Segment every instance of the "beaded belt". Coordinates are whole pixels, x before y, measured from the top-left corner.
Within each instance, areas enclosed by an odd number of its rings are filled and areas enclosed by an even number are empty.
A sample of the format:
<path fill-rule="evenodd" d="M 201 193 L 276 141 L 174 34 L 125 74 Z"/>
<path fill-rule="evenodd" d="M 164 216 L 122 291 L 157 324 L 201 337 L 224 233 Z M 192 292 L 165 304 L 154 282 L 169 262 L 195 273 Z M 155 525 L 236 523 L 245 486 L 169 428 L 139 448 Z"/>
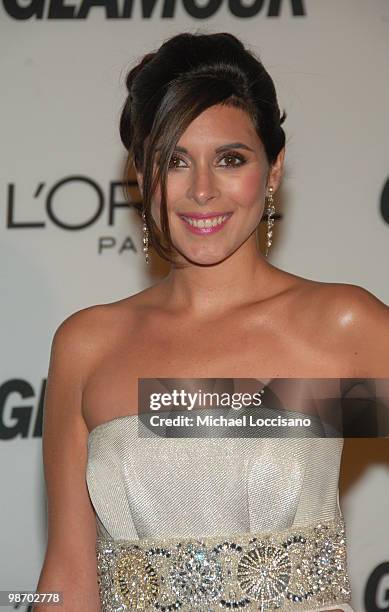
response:
<path fill-rule="evenodd" d="M 128 610 L 191 611 L 212 612 L 223 609 L 262 610 L 282 609 L 287 610 L 311 610 L 327 604 L 346 603 L 352 598 L 347 574 L 346 541 L 343 519 L 340 517 L 312 525 L 277 531 L 197 538 L 178 538 L 126 540 L 97 539 L 97 568 L 102 612 L 123 612 Z"/>

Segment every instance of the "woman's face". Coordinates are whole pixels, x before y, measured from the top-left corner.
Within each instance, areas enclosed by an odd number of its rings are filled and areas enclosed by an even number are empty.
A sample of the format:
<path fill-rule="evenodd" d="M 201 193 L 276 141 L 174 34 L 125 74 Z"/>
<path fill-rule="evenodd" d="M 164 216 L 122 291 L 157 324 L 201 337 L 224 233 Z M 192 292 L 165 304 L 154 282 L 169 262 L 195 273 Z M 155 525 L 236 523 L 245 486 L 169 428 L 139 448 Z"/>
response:
<path fill-rule="evenodd" d="M 236 251 L 256 229 L 262 217 L 267 189 L 271 185 L 275 192 L 280 181 L 284 154 L 283 150 L 274 166 L 270 168 L 260 139 L 248 114 L 242 110 L 231 106 L 216 105 L 207 109 L 192 122 L 181 137 L 172 156 L 167 177 L 167 206 L 171 236 L 174 247 L 185 259 L 198 264 L 213 264 L 221 261 Z M 152 213 L 155 221 L 160 229 L 160 190 L 158 186 L 152 201 Z"/>

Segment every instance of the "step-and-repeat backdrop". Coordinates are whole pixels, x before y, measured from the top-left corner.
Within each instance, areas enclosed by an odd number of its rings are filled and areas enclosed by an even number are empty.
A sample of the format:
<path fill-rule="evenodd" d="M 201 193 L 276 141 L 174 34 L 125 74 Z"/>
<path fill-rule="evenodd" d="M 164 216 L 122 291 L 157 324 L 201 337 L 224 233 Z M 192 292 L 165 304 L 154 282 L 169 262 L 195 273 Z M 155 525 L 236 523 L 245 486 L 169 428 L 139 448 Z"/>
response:
<path fill-rule="evenodd" d="M 138 216 L 124 202 L 120 181 L 125 152 L 119 140 L 118 121 L 125 94 L 124 79 L 128 67 L 145 53 L 158 47 L 168 37 L 183 31 L 230 32 L 241 37 L 259 55 L 275 80 L 281 108 L 286 109 L 287 155 L 283 185 L 276 199 L 281 218 L 277 223 L 270 261 L 286 271 L 327 282 L 345 282 L 363 286 L 388 305 L 389 185 L 388 143 L 389 137 L 389 2 L 383 0 L 80 0 L 4 0 L 0 15 L 1 137 L 0 189 L 1 197 L 1 339 L 0 428 L 1 493 L 0 524 L 0 589 L 36 589 L 46 547 L 46 506 L 41 454 L 41 426 L 43 401 L 52 334 L 63 319 L 82 307 L 114 301 L 143 289 L 167 271 L 162 267 L 146 268 L 141 250 L 142 230 Z M 389 446 L 386 440 L 345 440 L 340 502 L 346 519 L 349 547 L 349 564 L 356 611 L 389 610 Z"/>

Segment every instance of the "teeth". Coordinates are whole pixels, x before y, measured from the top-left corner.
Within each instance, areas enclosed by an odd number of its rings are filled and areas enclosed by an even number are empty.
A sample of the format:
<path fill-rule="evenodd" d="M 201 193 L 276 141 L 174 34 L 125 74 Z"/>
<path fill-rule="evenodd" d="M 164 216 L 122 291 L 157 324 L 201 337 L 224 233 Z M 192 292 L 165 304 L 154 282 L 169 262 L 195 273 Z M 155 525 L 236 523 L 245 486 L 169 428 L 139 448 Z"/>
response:
<path fill-rule="evenodd" d="M 228 215 L 224 215 L 222 216 L 205 219 L 196 219 L 184 216 L 183 217 L 191 226 L 199 228 L 205 228 L 214 227 L 223 223 L 228 217 Z"/>

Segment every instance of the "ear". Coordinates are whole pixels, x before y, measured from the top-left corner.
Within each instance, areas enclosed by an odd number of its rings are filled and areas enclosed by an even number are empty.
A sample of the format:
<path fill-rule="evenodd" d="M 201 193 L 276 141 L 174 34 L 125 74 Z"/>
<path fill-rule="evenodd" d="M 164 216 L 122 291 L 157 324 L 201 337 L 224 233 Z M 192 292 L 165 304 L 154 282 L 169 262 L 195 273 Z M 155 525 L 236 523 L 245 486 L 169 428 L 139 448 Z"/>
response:
<path fill-rule="evenodd" d="M 285 157 L 285 147 L 283 147 L 279 153 L 276 160 L 271 167 L 269 173 L 268 181 L 268 185 L 273 187 L 274 192 L 276 192 L 280 184 L 283 172 L 284 161 Z"/>

